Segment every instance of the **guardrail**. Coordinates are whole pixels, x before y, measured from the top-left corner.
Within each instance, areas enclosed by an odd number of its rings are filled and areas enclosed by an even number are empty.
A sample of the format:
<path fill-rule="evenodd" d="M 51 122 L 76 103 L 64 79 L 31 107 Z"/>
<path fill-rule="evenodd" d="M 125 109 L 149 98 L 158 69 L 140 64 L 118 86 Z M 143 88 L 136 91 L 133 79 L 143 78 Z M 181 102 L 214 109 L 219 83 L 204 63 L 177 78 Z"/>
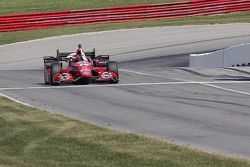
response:
<path fill-rule="evenodd" d="M 25 14 L 0 15 L 0 32 L 12 31 L 27 30 L 58 27 L 62 26 L 83 25 L 103 23 L 121 22 L 125 22 L 147 20 L 153 20 L 170 18 L 182 18 L 187 17 L 208 15 L 224 13 L 250 10 L 250 0 L 194 0 L 193 1 L 179 2 L 173 3 L 153 4 L 133 6 L 118 7 L 108 8 L 88 9 L 82 10 L 68 10 L 52 12 L 31 13 Z"/>
<path fill-rule="evenodd" d="M 190 63 L 190 67 L 233 67 L 246 66 L 250 66 L 250 43 L 245 43 L 247 44 L 243 44 L 232 46 L 228 48 L 209 53 L 197 54 L 190 54 L 190 60 L 189 58 Z"/>

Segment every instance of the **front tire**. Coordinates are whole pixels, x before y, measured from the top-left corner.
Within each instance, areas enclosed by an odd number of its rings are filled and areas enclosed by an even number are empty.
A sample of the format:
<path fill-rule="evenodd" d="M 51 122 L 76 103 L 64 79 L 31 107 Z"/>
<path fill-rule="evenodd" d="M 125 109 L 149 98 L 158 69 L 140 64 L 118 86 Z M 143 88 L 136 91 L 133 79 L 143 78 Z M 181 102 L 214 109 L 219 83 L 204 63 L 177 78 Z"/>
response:
<path fill-rule="evenodd" d="M 113 61 L 110 61 L 108 64 L 108 71 L 111 72 L 116 72 L 114 73 L 118 74 L 118 67 L 117 62 Z"/>
<path fill-rule="evenodd" d="M 118 80 L 113 80 L 108 83 L 115 84 L 119 82 L 119 77 L 118 66 L 116 61 L 110 61 L 108 64 L 107 68 L 109 72 L 113 72 L 116 73 L 118 78 L 116 79 Z"/>

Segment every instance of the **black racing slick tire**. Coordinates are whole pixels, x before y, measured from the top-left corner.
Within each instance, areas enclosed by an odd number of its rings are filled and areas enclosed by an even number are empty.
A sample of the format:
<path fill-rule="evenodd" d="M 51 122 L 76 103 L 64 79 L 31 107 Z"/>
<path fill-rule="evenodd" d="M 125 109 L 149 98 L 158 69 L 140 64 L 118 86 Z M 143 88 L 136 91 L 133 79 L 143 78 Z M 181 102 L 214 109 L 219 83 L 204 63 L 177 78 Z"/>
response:
<path fill-rule="evenodd" d="M 116 72 L 114 73 L 118 74 L 118 67 L 117 62 L 113 61 L 110 61 L 108 64 L 108 71 L 112 72 Z"/>
<path fill-rule="evenodd" d="M 59 85 L 60 83 L 59 82 L 55 82 L 53 79 L 55 74 L 60 73 L 61 69 L 61 65 L 58 63 L 53 63 L 51 64 L 51 68 L 50 81 L 51 85 Z"/>
<path fill-rule="evenodd" d="M 44 64 L 44 82 L 46 85 L 49 84 L 48 77 L 47 69 L 46 68 L 46 64 Z"/>
<path fill-rule="evenodd" d="M 113 72 L 117 74 L 118 78 L 119 78 L 118 66 L 116 61 L 112 61 L 108 62 L 107 68 L 109 72 Z M 116 80 L 114 81 L 110 81 L 110 83 L 118 83 L 119 81 L 120 80 Z"/>

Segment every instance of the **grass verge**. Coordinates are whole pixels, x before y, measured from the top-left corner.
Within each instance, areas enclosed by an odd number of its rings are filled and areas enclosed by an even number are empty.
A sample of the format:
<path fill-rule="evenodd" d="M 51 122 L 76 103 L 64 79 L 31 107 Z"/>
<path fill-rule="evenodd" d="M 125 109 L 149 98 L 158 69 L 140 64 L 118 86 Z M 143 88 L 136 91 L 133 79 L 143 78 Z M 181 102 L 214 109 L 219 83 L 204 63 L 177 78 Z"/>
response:
<path fill-rule="evenodd" d="M 40 0 L 42 1 L 34 0 L 1 0 L 0 3 L 0 14 L 12 14 L 17 13 L 38 12 L 52 11 L 59 10 L 65 10 L 93 8 L 100 8 L 105 7 L 120 6 L 137 5 L 141 4 L 164 3 L 168 2 L 185 1 L 183 0 L 62 0 Z"/>
<path fill-rule="evenodd" d="M 43 111 L 22 105 L 0 96 L 0 166 L 80 166 L 120 167 L 132 166 L 135 167 L 139 166 L 148 167 L 160 167 L 164 166 L 187 167 L 250 167 L 250 162 L 237 159 L 227 158 L 221 156 L 217 156 L 197 151 L 165 142 L 160 140 L 144 137 L 132 134 L 124 133 L 100 127 Z"/>
<path fill-rule="evenodd" d="M 71 34 L 87 32 L 91 32 L 108 30 L 136 28 L 150 27 L 167 26 L 191 25 L 213 24 L 232 23 L 250 23 L 250 11 L 246 11 L 244 12 L 238 12 L 225 14 L 208 16 L 194 17 L 178 19 L 167 19 L 163 20 L 145 21 L 135 22 L 121 23 L 101 24 L 84 26 L 62 27 L 50 29 L 43 29 L 27 31 L 5 32 L 0 33 L 0 45 L 29 40 L 42 38 L 54 36 Z"/>

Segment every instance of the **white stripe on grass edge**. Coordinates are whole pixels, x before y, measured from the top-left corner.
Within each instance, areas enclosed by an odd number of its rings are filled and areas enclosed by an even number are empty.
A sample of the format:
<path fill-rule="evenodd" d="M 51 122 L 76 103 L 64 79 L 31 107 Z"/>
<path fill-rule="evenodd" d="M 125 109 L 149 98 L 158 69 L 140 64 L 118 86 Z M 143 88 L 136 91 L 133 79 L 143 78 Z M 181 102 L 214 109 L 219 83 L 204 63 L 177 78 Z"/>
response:
<path fill-rule="evenodd" d="M 33 106 L 27 103 L 19 101 L 9 96 L 5 95 L 1 93 L 0 92 L 0 96 L 7 98 L 16 102 L 17 103 L 21 104 L 26 106 L 33 107 Z"/>
<path fill-rule="evenodd" d="M 101 31 L 93 32 L 87 32 L 79 33 L 75 34 L 63 35 L 48 37 L 37 39 L 30 40 L 17 42 L 3 45 L 0 45 L 0 49 L 2 47 L 10 46 L 18 44 L 28 43 L 33 42 L 47 40 L 61 38 L 72 37 L 80 35 L 84 35 L 84 34 L 88 35 L 95 34 L 110 33 L 115 32 L 132 31 L 137 31 L 151 29 L 159 29 L 172 28 L 170 29 L 177 27 L 177 28 L 184 27 L 185 29 L 189 27 L 202 27 L 207 26 L 205 27 L 218 26 L 228 26 L 231 24 L 216 24 L 214 25 L 188 25 L 178 26 L 164 27 L 158 26 L 160 27 L 151 27 L 137 28 L 133 28 L 110 30 Z M 235 23 L 232 25 L 247 25 L 250 23 Z"/>
<path fill-rule="evenodd" d="M 28 43 L 32 42 L 43 41 L 54 39 L 63 38 L 72 37 L 82 35 L 89 35 L 96 34 L 111 33 L 116 32 L 133 31 L 139 31 L 145 29 L 145 30 L 155 28 L 155 29 L 160 28 L 164 28 L 162 27 L 146 27 L 144 28 L 136 28 L 126 29 L 110 30 L 103 31 L 91 32 L 86 32 L 74 34 L 64 35 L 48 37 L 37 39 L 30 40 L 17 42 L 3 45 L 0 45 L 0 49 L 2 47 L 12 46 L 15 45 Z"/>
<path fill-rule="evenodd" d="M 37 39 L 30 40 L 17 42 L 3 45 L 0 45 L 0 49 L 2 47 L 12 46 L 14 45 L 27 43 L 39 41 L 43 41 L 53 39 L 61 38 L 72 37 L 80 35 L 90 35 L 95 34 L 110 33 L 115 32 L 132 31 L 136 31 L 152 29 L 158 29 L 173 28 L 178 27 L 176 28 L 185 27 L 204 27 L 204 25 L 182 25 L 184 26 L 180 26 L 162 27 L 151 27 L 137 28 L 133 28 L 110 30 L 101 31 L 93 32 L 84 32 L 75 34 L 63 35 L 48 37 Z M 216 24 L 214 25 L 205 25 L 206 27 L 211 26 L 227 26 L 231 24 Z M 236 23 L 233 25 L 246 25 L 250 23 L 248 23 Z"/>

